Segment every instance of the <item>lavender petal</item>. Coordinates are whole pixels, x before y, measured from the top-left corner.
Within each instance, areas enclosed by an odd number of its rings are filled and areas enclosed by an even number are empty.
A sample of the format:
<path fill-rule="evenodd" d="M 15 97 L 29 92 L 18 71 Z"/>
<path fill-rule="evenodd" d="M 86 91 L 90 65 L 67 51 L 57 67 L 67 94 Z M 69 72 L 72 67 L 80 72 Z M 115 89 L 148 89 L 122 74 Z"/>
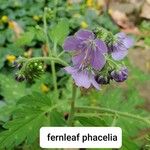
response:
<path fill-rule="evenodd" d="M 97 47 L 101 52 L 102 53 L 107 53 L 108 50 L 106 44 L 102 41 L 98 39 L 95 39 L 95 42 Z"/>
<path fill-rule="evenodd" d="M 121 60 L 128 54 L 128 50 L 127 49 L 125 50 L 117 49 L 113 51 L 112 54 L 111 54 L 113 59 L 116 60 Z"/>
<path fill-rule="evenodd" d="M 79 40 L 73 36 L 71 36 L 67 38 L 64 43 L 63 47 L 65 51 L 69 51 L 78 50 L 78 48 L 80 44 L 80 40 Z"/>
<path fill-rule="evenodd" d="M 94 35 L 90 30 L 86 30 L 80 29 L 78 32 L 77 31 L 75 35 L 78 39 L 83 40 L 90 39 L 88 38 L 94 39 Z"/>
<path fill-rule="evenodd" d="M 127 36 L 127 37 L 123 39 L 123 42 L 124 44 L 127 49 L 133 46 L 134 44 L 134 39 L 131 37 Z"/>
<path fill-rule="evenodd" d="M 93 56 L 91 56 L 92 60 L 91 58 L 91 63 L 92 67 L 96 70 L 101 70 L 104 66 L 106 62 L 104 55 L 98 50 L 94 50 L 96 51 L 93 51 L 91 55 Z"/>

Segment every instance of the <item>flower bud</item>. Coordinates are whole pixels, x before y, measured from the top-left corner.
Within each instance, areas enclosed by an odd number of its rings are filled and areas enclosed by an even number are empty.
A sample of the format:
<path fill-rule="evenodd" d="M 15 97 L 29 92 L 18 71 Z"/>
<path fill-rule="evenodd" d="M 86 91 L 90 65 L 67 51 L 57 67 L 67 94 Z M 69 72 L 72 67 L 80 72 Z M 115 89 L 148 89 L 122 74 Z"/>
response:
<path fill-rule="evenodd" d="M 120 68 L 119 70 L 115 70 L 111 72 L 111 77 L 117 82 L 122 82 L 126 80 L 128 76 L 128 69 L 125 67 Z"/>
<path fill-rule="evenodd" d="M 97 75 L 95 78 L 96 82 L 99 84 L 109 84 L 110 82 L 110 77 L 109 76 L 107 77 L 101 76 L 103 75 L 99 76 Z"/>
<path fill-rule="evenodd" d="M 25 76 L 21 74 L 17 74 L 16 73 L 15 78 L 18 82 L 21 82 L 25 80 Z"/>

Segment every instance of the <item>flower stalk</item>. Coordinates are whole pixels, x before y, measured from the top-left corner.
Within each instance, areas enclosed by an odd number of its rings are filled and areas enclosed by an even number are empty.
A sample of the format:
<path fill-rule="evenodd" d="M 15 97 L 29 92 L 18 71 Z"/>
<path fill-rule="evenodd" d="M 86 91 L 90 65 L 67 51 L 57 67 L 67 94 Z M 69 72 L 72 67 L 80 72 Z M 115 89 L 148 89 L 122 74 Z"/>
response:
<path fill-rule="evenodd" d="M 70 112 L 68 120 L 68 126 L 74 126 L 74 121 L 75 107 L 75 103 L 77 91 L 77 87 L 75 85 L 71 85 L 73 86 L 72 89 L 72 94 L 71 105 Z"/>
<path fill-rule="evenodd" d="M 49 40 L 47 32 L 47 23 L 46 18 L 47 12 L 47 8 L 45 8 L 44 11 L 43 21 L 44 23 L 44 32 L 46 37 L 46 41 L 49 53 L 49 57 L 51 57 L 53 53 L 52 52 L 50 48 Z M 56 97 L 57 100 L 58 98 L 58 93 L 57 82 L 56 71 L 55 67 L 55 63 L 52 59 L 51 62 L 51 66 L 52 74 L 54 89 Z M 56 45 L 54 42 L 54 53 L 56 53 Z"/>

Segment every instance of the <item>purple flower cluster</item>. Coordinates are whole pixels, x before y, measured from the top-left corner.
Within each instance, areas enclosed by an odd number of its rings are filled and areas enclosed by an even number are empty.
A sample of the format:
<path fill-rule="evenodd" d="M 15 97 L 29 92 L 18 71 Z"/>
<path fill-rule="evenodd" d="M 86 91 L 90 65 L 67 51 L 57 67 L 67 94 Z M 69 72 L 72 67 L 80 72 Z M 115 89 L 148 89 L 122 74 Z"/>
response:
<path fill-rule="evenodd" d="M 108 46 L 108 50 L 110 54 L 111 53 L 113 59 L 116 60 L 122 60 L 128 53 L 128 49 L 133 46 L 134 40 L 133 42 L 133 38 L 130 37 L 125 34 L 126 33 L 121 32 L 117 34 L 116 34 L 114 38 L 115 39 L 112 44 L 113 45 Z"/>
<path fill-rule="evenodd" d="M 107 61 L 106 58 L 107 55 L 111 54 L 113 59 L 117 60 L 121 60 L 122 59 L 126 56 L 128 48 L 132 45 L 134 44 L 133 43 L 132 39 L 128 37 L 123 33 L 119 33 L 115 36 L 115 40 L 112 44 L 108 46 L 105 42 L 98 38 L 94 34 L 94 33 L 88 30 L 80 30 L 77 32 L 72 36 L 69 36 L 65 41 L 63 46 L 65 51 L 69 52 L 73 52 L 72 63 L 73 61 L 73 67 L 69 66 L 64 68 L 68 73 L 72 75 L 72 77 L 74 80 L 76 85 L 80 87 L 88 88 L 92 86 L 93 86 L 97 89 L 100 89 L 100 83 L 106 84 L 109 82 L 105 79 L 107 78 L 100 77 L 96 78 L 97 76 L 97 72 L 100 72 L 104 67 Z M 120 82 L 126 79 L 125 73 L 128 74 L 126 71 L 121 71 L 119 72 L 111 72 L 111 77 L 109 78 L 113 78 L 115 81 Z"/>

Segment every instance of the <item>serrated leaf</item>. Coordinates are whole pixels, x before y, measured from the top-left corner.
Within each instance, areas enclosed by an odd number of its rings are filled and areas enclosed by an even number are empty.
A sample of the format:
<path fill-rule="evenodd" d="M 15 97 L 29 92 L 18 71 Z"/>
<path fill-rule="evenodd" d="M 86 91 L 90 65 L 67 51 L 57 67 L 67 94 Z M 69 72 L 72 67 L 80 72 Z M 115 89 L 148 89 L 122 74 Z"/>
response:
<path fill-rule="evenodd" d="M 21 98 L 22 99 L 18 101 L 18 104 L 28 105 L 33 107 L 37 106 L 35 107 L 50 107 L 51 105 L 51 98 L 46 95 L 41 93 L 34 92 L 30 95 L 28 95 Z"/>
<path fill-rule="evenodd" d="M 66 20 L 61 20 L 56 26 L 52 27 L 49 34 L 51 39 L 53 42 L 58 44 L 62 44 L 67 35 L 68 35 L 69 31 L 69 25 L 68 20 L 64 19 Z"/>
<path fill-rule="evenodd" d="M 32 110 L 29 111 L 33 113 L 28 116 L 24 117 L 27 114 L 25 113 L 23 117 L 21 117 L 17 118 L 12 121 L 9 122 L 3 126 L 9 130 L 4 131 L 0 133 L 0 149 L 7 148 L 11 148 L 15 146 L 20 144 L 21 143 L 26 139 L 27 143 L 31 143 L 38 137 L 39 129 L 43 124 L 45 120 L 45 117 L 42 111 L 39 110 L 36 114 L 34 110 L 30 111 Z M 27 108 L 26 111 L 28 111 Z"/>
<path fill-rule="evenodd" d="M 51 103 L 52 97 L 49 97 L 44 94 L 35 92 L 30 95 L 25 96 L 20 99 L 20 102 L 17 103 L 16 109 L 14 112 L 13 116 L 13 120 L 8 122 L 3 126 L 6 130 L 0 133 L 0 149 L 7 148 L 12 148 L 22 143 L 22 142 L 26 142 L 26 144 L 32 144 L 38 137 L 40 127 L 50 125 L 50 121 L 52 126 L 56 126 L 54 125 L 64 126 L 65 122 L 62 114 L 55 110 L 57 105 L 53 106 L 52 105 Z"/>

